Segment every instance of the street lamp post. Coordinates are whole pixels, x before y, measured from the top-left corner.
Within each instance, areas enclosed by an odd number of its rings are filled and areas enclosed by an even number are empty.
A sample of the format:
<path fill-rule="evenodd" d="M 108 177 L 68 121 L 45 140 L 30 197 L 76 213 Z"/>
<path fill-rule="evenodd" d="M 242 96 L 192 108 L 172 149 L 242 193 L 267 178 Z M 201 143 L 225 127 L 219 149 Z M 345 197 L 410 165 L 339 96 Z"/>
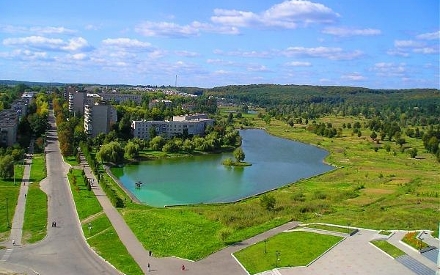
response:
<path fill-rule="evenodd" d="M 278 267 L 278 263 L 280 259 L 279 256 L 280 258 L 280 252 L 278 250 L 275 252 L 276 256 L 276 267 Z"/>
<path fill-rule="evenodd" d="M 264 242 L 265 246 L 264 247 L 264 252 L 266 255 L 267 251 L 267 239 L 265 239 Z"/>
<path fill-rule="evenodd" d="M 9 218 L 8 207 L 8 198 L 6 198 L 6 215 L 7 223 L 7 227 L 10 228 Z"/>

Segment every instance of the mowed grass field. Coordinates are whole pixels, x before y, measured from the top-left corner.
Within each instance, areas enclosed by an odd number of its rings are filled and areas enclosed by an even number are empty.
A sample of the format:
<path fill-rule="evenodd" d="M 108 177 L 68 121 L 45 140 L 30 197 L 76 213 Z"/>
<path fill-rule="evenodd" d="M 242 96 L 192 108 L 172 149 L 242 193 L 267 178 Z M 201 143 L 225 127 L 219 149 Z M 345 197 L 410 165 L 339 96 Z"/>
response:
<path fill-rule="evenodd" d="M 273 119 L 269 125 L 256 117 L 247 116 L 253 127 L 265 128 L 270 134 L 318 146 L 328 150 L 329 154 L 325 161 L 335 166 L 336 170 L 294 183 L 269 193 L 277 199 L 275 209 L 270 211 L 261 207 L 259 197 L 250 198 L 237 203 L 213 205 L 180 206 L 167 209 L 159 209 L 141 205 L 129 204 L 121 212 L 129 225 L 146 248 L 161 256 L 175 256 L 196 260 L 204 257 L 229 244 L 245 239 L 292 220 L 304 222 L 326 222 L 339 225 L 377 229 L 404 229 L 409 230 L 420 229 L 437 230 L 440 202 L 439 197 L 440 165 L 431 154 L 425 152 L 421 140 L 405 137 L 407 142 L 402 148 L 393 141 L 381 141 L 378 145 L 369 138 L 371 131 L 362 127 L 362 136 L 352 135 L 352 129 L 344 129 L 342 137 L 332 139 L 318 136 L 305 130 L 305 125 L 288 126 L 285 122 Z M 343 123 L 366 122 L 361 119 L 346 117 L 326 117 L 316 122 L 331 122 L 335 128 L 339 128 Z M 413 147 L 419 151 L 417 158 L 410 158 L 407 150 Z M 390 145 L 390 152 L 384 149 L 385 143 Z"/>

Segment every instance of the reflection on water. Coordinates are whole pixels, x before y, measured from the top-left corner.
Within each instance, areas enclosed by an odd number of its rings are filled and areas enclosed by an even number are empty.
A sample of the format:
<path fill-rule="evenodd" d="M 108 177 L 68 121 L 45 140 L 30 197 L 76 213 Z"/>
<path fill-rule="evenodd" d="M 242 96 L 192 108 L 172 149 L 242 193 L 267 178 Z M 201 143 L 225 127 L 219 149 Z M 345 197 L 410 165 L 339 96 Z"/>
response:
<path fill-rule="evenodd" d="M 223 159 L 233 156 L 229 153 L 201 156 L 195 156 L 173 159 L 163 159 L 143 162 L 138 165 L 127 166 L 123 168 L 123 174 L 120 179 L 124 186 L 136 196 L 141 202 L 154 206 L 222 202 L 230 202 L 283 186 L 292 182 L 331 170 L 333 167 L 323 163 L 323 159 L 327 155 L 326 151 L 316 147 L 272 136 L 261 130 L 252 129 L 239 131 L 243 141 L 242 147 L 246 156 L 245 161 L 253 164 L 248 167 L 226 167 L 222 165 Z M 136 189 L 134 184 L 140 180 L 143 184 L 140 189 Z"/>

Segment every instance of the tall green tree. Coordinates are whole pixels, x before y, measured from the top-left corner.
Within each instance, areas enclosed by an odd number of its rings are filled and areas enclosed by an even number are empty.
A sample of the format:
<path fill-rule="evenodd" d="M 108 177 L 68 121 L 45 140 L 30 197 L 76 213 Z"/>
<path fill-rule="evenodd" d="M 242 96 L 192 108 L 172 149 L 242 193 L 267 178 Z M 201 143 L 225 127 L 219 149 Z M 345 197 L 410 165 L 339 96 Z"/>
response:
<path fill-rule="evenodd" d="M 233 152 L 234 158 L 235 158 L 237 162 L 242 162 L 245 158 L 245 154 L 241 147 L 236 148 Z"/>
<path fill-rule="evenodd" d="M 14 175 L 14 158 L 10 155 L 6 155 L 0 158 L 0 177 L 4 179 L 9 179 L 13 177 Z"/>

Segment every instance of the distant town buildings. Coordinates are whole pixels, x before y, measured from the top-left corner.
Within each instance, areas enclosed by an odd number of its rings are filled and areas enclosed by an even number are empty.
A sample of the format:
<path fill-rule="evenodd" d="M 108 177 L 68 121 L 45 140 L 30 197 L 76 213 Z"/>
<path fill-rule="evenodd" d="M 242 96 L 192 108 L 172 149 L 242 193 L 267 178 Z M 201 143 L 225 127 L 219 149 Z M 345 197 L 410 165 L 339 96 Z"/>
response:
<path fill-rule="evenodd" d="M 17 141 L 17 132 L 18 126 L 20 119 L 26 115 L 28 110 L 28 107 L 32 100 L 35 94 L 34 92 L 25 92 L 20 99 L 15 100 L 11 105 L 11 108 L 0 111 L 0 145 L 5 146 L 10 146 L 14 145 Z"/>
<path fill-rule="evenodd" d="M 167 138 L 170 138 L 175 136 L 187 134 L 190 135 L 202 135 L 205 133 L 205 129 L 209 126 L 213 126 L 214 120 L 208 118 L 207 114 L 193 114 L 195 115 L 173 116 L 172 121 L 144 121 L 146 120 L 134 121 L 132 122 L 132 126 L 133 136 L 136 138 L 145 139 L 149 139 L 153 130 L 156 135 L 161 135 Z"/>
<path fill-rule="evenodd" d="M 138 94 L 129 94 L 111 93 L 101 93 L 97 94 L 94 94 L 101 97 L 101 99 L 110 102 L 114 102 L 119 104 L 128 101 L 132 101 L 137 104 L 140 104 L 142 100 L 142 96 Z"/>
<path fill-rule="evenodd" d="M 101 133 L 107 133 L 111 131 L 111 126 L 117 122 L 117 113 L 115 108 L 110 105 L 108 105 L 104 102 L 96 102 L 98 103 L 88 104 L 84 106 L 84 130 L 86 134 L 90 137 L 95 137 Z"/>
<path fill-rule="evenodd" d="M 149 104 L 149 107 L 150 109 L 155 107 L 161 104 L 165 105 L 165 107 L 171 107 L 172 105 L 172 101 L 170 100 L 160 99 L 162 100 L 156 99 L 152 100 Z"/>

